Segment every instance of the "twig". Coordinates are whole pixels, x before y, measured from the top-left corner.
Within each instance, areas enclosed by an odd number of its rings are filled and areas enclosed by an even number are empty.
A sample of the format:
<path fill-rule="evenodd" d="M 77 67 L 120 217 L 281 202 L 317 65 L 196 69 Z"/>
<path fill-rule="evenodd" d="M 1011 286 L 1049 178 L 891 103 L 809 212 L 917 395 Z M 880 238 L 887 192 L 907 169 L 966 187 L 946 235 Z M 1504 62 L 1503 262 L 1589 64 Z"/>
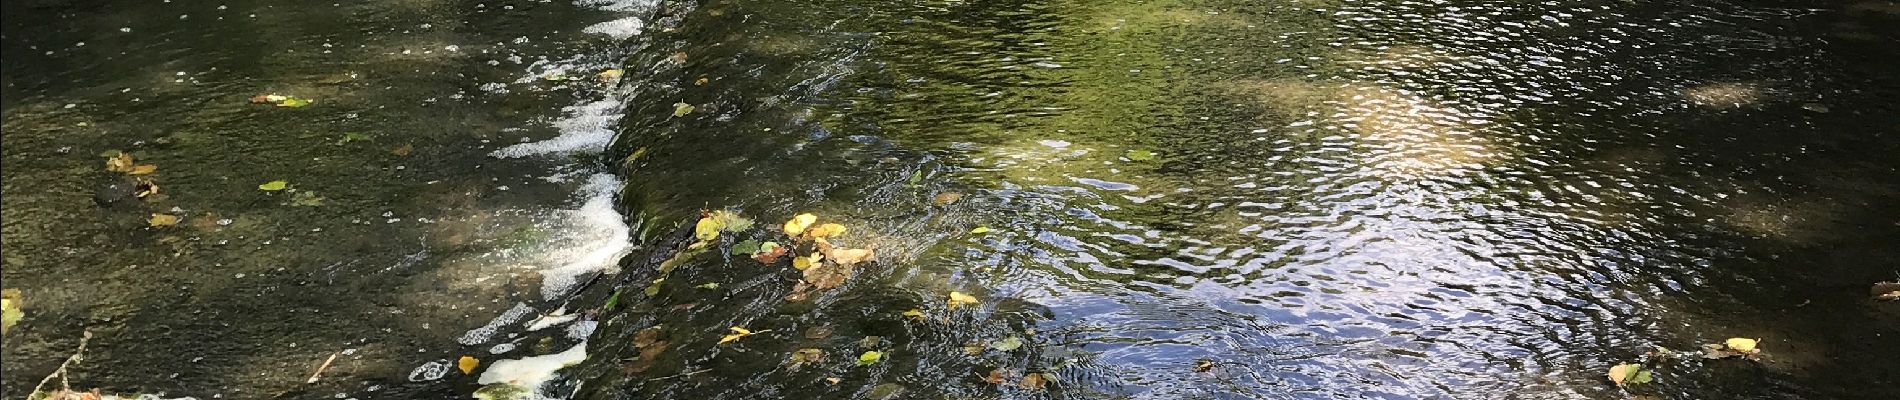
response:
<path fill-rule="evenodd" d="M 66 376 L 68 367 L 73 364 L 78 362 L 82 357 L 83 352 L 86 348 L 92 335 L 88 329 L 82 332 L 82 339 L 75 353 L 70 356 L 51 374 L 42 379 L 28 395 L 30 397 L 34 393 L 40 393 L 41 389 L 56 376 L 60 377 L 63 388 L 62 390 L 70 390 L 70 383 Z"/>
<path fill-rule="evenodd" d="M 711 371 L 711 368 L 694 371 L 691 371 L 679 374 L 668 376 L 648 379 L 648 381 L 656 381 L 680 377 L 683 377 Z"/>
<path fill-rule="evenodd" d="M 306 382 L 306 384 L 315 384 L 319 379 L 320 374 L 324 372 L 332 363 L 340 353 L 340 351 L 334 353 L 319 366 Z"/>

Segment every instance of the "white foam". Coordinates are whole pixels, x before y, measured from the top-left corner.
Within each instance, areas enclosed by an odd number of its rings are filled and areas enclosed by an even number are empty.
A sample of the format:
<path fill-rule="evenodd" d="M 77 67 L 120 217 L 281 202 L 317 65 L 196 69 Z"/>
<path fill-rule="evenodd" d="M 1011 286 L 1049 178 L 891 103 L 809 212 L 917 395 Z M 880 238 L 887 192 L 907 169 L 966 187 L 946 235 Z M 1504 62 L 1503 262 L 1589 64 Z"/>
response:
<path fill-rule="evenodd" d="M 616 39 L 624 40 L 640 34 L 644 28 L 645 23 L 640 17 L 627 17 L 596 24 L 583 29 L 584 33 L 607 35 Z"/>
<path fill-rule="evenodd" d="M 522 303 L 516 303 L 513 307 L 483 326 L 468 331 L 457 341 L 464 345 L 475 345 L 488 342 L 503 326 L 513 324 L 534 312 L 532 308 Z"/>
<path fill-rule="evenodd" d="M 622 182 L 612 174 L 601 173 L 592 175 L 577 194 L 586 200 L 578 210 L 565 211 L 566 227 L 558 231 L 565 236 L 546 252 L 542 259 L 555 266 L 541 270 L 543 278 L 542 294 L 545 299 L 554 300 L 573 288 L 581 275 L 613 269 L 621 258 L 631 250 L 631 229 L 614 207 L 614 196 Z"/>
<path fill-rule="evenodd" d="M 552 123 L 560 132 L 557 137 L 541 141 L 519 144 L 494 151 L 489 156 L 500 158 L 516 158 L 539 155 L 573 153 L 578 152 L 595 153 L 603 150 L 615 135 L 611 127 L 625 115 L 622 107 L 624 103 L 618 100 L 608 99 L 564 108 L 567 117 Z"/>
<path fill-rule="evenodd" d="M 621 12 L 642 11 L 649 10 L 655 8 L 658 4 L 658 0 L 576 0 L 575 4 L 579 6 L 596 8 L 601 10 Z"/>
<path fill-rule="evenodd" d="M 552 378 L 554 373 L 561 368 L 579 363 L 586 359 L 586 343 L 582 342 L 563 352 L 538 356 L 496 361 L 479 377 L 478 384 L 486 385 L 498 383 L 505 383 L 517 385 L 527 388 L 529 393 L 539 393 L 539 386 Z"/>

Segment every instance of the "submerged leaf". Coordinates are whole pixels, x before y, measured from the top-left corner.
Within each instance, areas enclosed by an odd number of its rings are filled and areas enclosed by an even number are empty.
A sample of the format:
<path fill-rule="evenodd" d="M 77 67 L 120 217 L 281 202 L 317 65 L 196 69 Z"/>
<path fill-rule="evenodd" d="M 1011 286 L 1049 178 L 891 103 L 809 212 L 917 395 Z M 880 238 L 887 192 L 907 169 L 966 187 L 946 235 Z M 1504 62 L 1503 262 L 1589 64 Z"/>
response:
<path fill-rule="evenodd" d="M 2 334 L 16 324 L 24 315 L 21 308 L 23 303 L 20 289 L 5 289 L 0 291 L 0 334 Z"/>
<path fill-rule="evenodd" d="M 1129 150 L 1124 156 L 1130 160 L 1135 161 L 1147 161 L 1155 159 L 1155 155 L 1152 151 L 1146 150 Z"/>
<path fill-rule="evenodd" d="M 823 350 L 815 348 L 803 348 L 795 351 L 791 356 L 792 367 L 795 368 L 803 364 L 823 362 L 824 354 Z"/>
<path fill-rule="evenodd" d="M 131 172 L 134 167 L 134 160 L 128 153 L 115 151 L 113 155 L 110 155 L 106 161 L 106 170 L 113 172 Z"/>
<path fill-rule="evenodd" d="M 963 305 L 974 305 L 980 303 L 975 297 L 954 291 L 949 293 L 948 301 L 948 305 L 952 310 Z"/>
<path fill-rule="evenodd" d="M 284 180 L 276 180 L 268 182 L 259 185 L 257 189 L 265 191 L 279 191 L 285 189 L 287 186 L 288 182 Z"/>
<path fill-rule="evenodd" d="M 834 249 L 826 252 L 826 258 L 842 266 L 850 266 L 862 262 L 875 260 L 875 254 L 869 249 Z"/>
<path fill-rule="evenodd" d="M 611 82 L 620 78 L 624 74 L 624 70 L 620 69 L 607 69 L 595 75 L 597 79 L 603 82 Z"/>
<path fill-rule="evenodd" d="M 1007 352 L 1015 350 L 1019 348 L 1024 344 L 1021 338 L 1016 336 L 1010 336 L 1008 337 L 991 342 L 988 347 L 995 350 L 1000 351 Z"/>
<path fill-rule="evenodd" d="M 137 165 L 131 168 L 127 173 L 133 175 L 142 175 L 154 173 L 157 169 L 157 165 L 147 164 Z"/>
<path fill-rule="evenodd" d="M 707 283 L 695 286 L 696 288 L 703 289 L 717 289 L 721 286 L 716 282 Z"/>
<path fill-rule="evenodd" d="M 474 369 L 479 365 L 480 361 L 474 357 L 465 355 L 459 358 L 457 364 L 459 369 L 466 375 L 471 374 Z"/>
<path fill-rule="evenodd" d="M 174 215 L 158 213 L 153 213 L 148 220 L 148 226 L 157 227 L 171 226 L 175 225 L 180 221 L 180 217 Z"/>
<path fill-rule="evenodd" d="M 858 365 L 865 366 L 875 364 L 881 361 L 883 357 L 883 353 L 876 351 L 867 351 L 862 353 L 858 359 Z"/>
<path fill-rule="evenodd" d="M 819 264 L 823 259 L 823 255 L 819 253 L 813 253 L 806 257 L 795 257 L 793 260 L 793 265 L 795 269 L 802 270 L 807 270 Z"/>
<path fill-rule="evenodd" d="M 847 228 L 840 224 L 832 223 L 828 223 L 809 230 L 808 236 L 815 238 L 822 238 L 839 236 L 846 232 Z"/>
<path fill-rule="evenodd" d="M 672 115 L 675 117 L 683 117 L 693 112 L 697 108 L 689 103 L 679 102 L 674 104 L 675 109 Z"/>
<path fill-rule="evenodd" d="M 924 320 L 925 316 L 923 312 L 919 309 L 914 308 L 907 311 L 902 314 L 904 317 L 916 320 Z"/>
<path fill-rule="evenodd" d="M 970 231 L 971 234 L 984 234 L 989 232 L 992 230 L 989 228 L 981 226 L 975 228 Z"/>
<path fill-rule="evenodd" d="M 1018 385 L 1022 388 L 1029 390 L 1041 390 L 1046 384 L 1048 380 L 1043 373 L 1032 373 L 1024 375 Z"/>
<path fill-rule="evenodd" d="M 954 203 L 962 198 L 964 194 L 957 192 L 943 192 L 933 196 L 933 205 L 942 206 Z"/>

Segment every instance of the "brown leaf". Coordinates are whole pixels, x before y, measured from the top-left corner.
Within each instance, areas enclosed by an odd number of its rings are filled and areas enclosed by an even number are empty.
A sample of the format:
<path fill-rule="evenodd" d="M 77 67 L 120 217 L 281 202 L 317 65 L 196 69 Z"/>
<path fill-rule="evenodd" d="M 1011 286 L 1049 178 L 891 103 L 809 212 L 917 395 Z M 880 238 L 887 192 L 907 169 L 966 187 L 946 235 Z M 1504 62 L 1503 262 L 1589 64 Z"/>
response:
<path fill-rule="evenodd" d="M 942 192 L 934 196 L 933 203 L 938 206 L 942 206 L 954 203 L 962 198 L 964 194 L 957 192 Z"/>
<path fill-rule="evenodd" d="M 784 246 L 776 246 L 768 251 L 762 251 L 754 255 L 753 259 L 763 264 L 774 264 L 782 257 L 787 254 L 788 248 Z"/>
<path fill-rule="evenodd" d="M 1031 373 L 1023 376 L 1018 385 L 1023 388 L 1029 390 L 1041 390 L 1047 384 L 1047 378 L 1041 373 Z"/>
<path fill-rule="evenodd" d="M 688 58 L 688 54 L 685 52 L 677 52 L 672 54 L 669 58 L 670 61 L 677 63 L 682 63 L 686 62 Z"/>
<path fill-rule="evenodd" d="M 820 264 L 804 270 L 804 281 L 811 283 L 816 289 L 828 289 L 842 285 L 852 275 L 852 268 L 848 265 Z"/>
<path fill-rule="evenodd" d="M 1211 360 L 1206 359 L 1198 360 L 1194 368 L 1194 372 L 1202 372 L 1202 373 L 1211 371 L 1215 367 L 1215 363 Z"/>
<path fill-rule="evenodd" d="M 999 368 L 990 372 L 984 379 L 985 382 L 991 384 L 1001 384 L 1005 382 L 1010 374 L 1012 375 L 1011 371 L 1005 369 Z"/>
<path fill-rule="evenodd" d="M 642 348 L 650 346 L 659 341 L 664 332 L 658 325 L 640 330 L 634 335 L 633 344 L 636 348 Z"/>
<path fill-rule="evenodd" d="M 159 186 L 154 182 L 147 179 L 141 178 L 138 183 L 134 186 L 135 192 L 135 196 L 141 198 L 147 198 L 159 194 Z"/>
<path fill-rule="evenodd" d="M 875 260 L 875 255 L 870 249 L 834 249 L 827 251 L 826 258 L 844 267 L 848 267 L 861 262 L 870 261 Z"/>
<path fill-rule="evenodd" d="M 709 79 L 705 77 L 700 77 L 694 81 L 694 86 L 701 86 L 705 85 L 709 83 Z"/>
<path fill-rule="evenodd" d="M 392 150 L 392 154 L 399 156 L 407 156 L 414 150 L 414 146 L 411 144 L 404 144 L 397 147 Z"/>
<path fill-rule="evenodd" d="M 830 336 L 834 333 L 834 328 L 830 326 L 818 326 L 809 329 L 804 333 L 804 337 L 808 339 L 823 339 Z"/>

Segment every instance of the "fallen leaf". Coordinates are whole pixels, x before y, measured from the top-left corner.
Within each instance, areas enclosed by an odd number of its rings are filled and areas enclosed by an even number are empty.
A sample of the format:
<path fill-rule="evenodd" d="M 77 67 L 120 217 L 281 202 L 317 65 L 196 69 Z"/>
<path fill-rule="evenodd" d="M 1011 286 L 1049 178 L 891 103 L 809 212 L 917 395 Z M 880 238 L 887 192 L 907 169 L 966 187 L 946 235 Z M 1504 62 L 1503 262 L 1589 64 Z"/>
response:
<path fill-rule="evenodd" d="M 842 381 L 841 378 L 833 377 L 829 377 L 824 380 L 829 384 L 836 385 Z"/>
<path fill-rule="evenodd" d="M 955 291 L 949 293 L 948 305 L 952 310 L 963 305 L 974 305 L 980 303 L 975 297 Z"/>
<path fill-rule="evenodd" d="M 370 136 L 366 134 L 358 132 L 345 132 L 341 138 L 335 143 L 339 145 L 357 141 L 369 141 L 373 139 Z"/>
<path fill-rule="evenodd" d="M 391 153 L 397 156 L 406 156 L 412 153 L 414 149 L 413 144 L 403 144 L 391 150 Z"/>
<path fill-rule="evenodd" d="M 988 348 L 985 344 L 978 342 L 967 342 L 962 347 L 963 351 L 968 355 L 976 356 L 983 353 Z"/>
<path fill-rule="evenodd" d="M 288 97 L 286 96 L 271 94 L 261 94 L 250 98 L 250 102 L 255 103 L 276 103 L 288 99 Z"/>
<path fill-rule="evenodd" d="M 813 214 L 807 213 L 800 214 L 788 221 L 783 226 L 783 232 L 790 236 L 798 236 L 804 232 L 812 224 L 816 222 L 818 217 Z"/>
<path fill-rule="evenodd" d="M 115 151 L 113 155 L 109 156 L 106 161 L 106 170 L 113 172 L 129 172 L 133 170 L 134 166 L 134 160 L 128 153 Z"/>
<path fill-rule="evenodd" d="M 850 266 L 862 262 L 875 260 L 875 255 L 870 249 L 833 249 L 826 252 L 826 258 L 837 264 L 844 266 Z"/>
<path fill-rule="evenodd" d="M 846 232 L 847 228 L 841 224 L 831 223 L 827 223 L 811 229 L 807 232 L 808 236 L 815 238 L 822 238 L 839 236 Z"/>
<path fill-rule="evenodd" d="M 18 289 L 5 289 L 0 291 L 0 334 L 4 333 L 17 323 L 24 315 L 22 309 L 23 303 L 21 291 Z"/>
<path fill-rule="evenodd" d="M 980 226 L 975 228 L 970 231 L 971 234 L 984 234 L 990 232 L 990 228 Z"/>
<path fill-rule="evenodd" d="M 457 364 L 459 369 L 466 375 L 471 374 L 474 369 L 479 365 L 480 361 L 474 357 L 465 355 L 459 358 Z"/>
<path fill-rule="evenodd" d="M 1651 382 L 1652 378 L 1649 371 L 1643 369 L 1641 364 L 1621 364 L 1611 367 L 1607 375 L 1610 380 L 1618 386 L 1622 386 L 1630 384 L 1642 384 Z"/>
<path fill-rule="evenodd" d="M 698 220 L 695 227 L 695 237 L 702 241 L 710 241 L 716 239 L 720 231 L 723 226 L 716 220 L 709 215 Z"/>
<path fill-rule="evenodd" d="M 907 186 L 915 187 L 919 185 L 923 177 L 923 172 L 920 168 L 920 170 L 914 171 L 908 176 L 907 181 Z"/>
<path fill-rule="evenodd" d="M 1729 338 L 1723 344 L 1729 349 L 1740 353 L 1753 354 L 1759 352 L 1758 346 L 1758 340 L 1745 338 Z"/>
<path fill-rule="evenodd" d="M 788 248 L 781 246 L 774 242 L 767 242 L 761 245 L 760 251 L 754 254 L 753 258 L 757 261 L 763 264 L 773 264 L 781 257 L 788 253 Z"/>
<path fill-rule="evenodd" d="M 883 342 L 883 336 L 873 335 L 862 337 L 857 343 L 860 348 L 869 349 L 874 349 L 880 346 Z"/>
<path fill-rule="evenodd" d="M 988 375 L 984 377 L 984 382 L 991 384 L 1000 384 L 1006 381 L 1007 377 L 1013 372 L 1001 368 L 999 368 L 991 371 Z"/>
<path fill-rule="evenodd" d="M 675 109 L 672 115 L 675 117 L 683 117 L 693 112 L 697 108 L 691 104 L 683 102 L 679 102 L 674 104 Z"/>
<path fill-rule="evenodd" d="M 954 203 L 962 198 L 964 194 L 957 192 L 943 192 L 933 196 L 933 205 L 942 206 Z"/>
<path fill-rule="evenodd" d="M 723 336 L 719 343 L 720 344 L 736 341 L 742 338 L 753 334 L 753 332 L 744 328 L 736 326 L 728 328 L 734 333 Z"/>
<path fill-rule="evenodd" d="M 153 181 L 143 178 L 139 178 L 139 180 L 134 186 L 135 192 L 135 196 L 139 198 L 147 198 L 158 194 L 160 190 L 158 185 Z"/>
<path fill-rule="evenodd" d="M 875 364 L 881 361 L 883 357 L 883 353 L 876 351 L 866 351 L 859 356 L 857 364 L 860 366 L 867 366 Z"/>
<path fill-rule="evenodd" d="M 172 226 L 177 224 L 180 220 L 179 216 L 167 214 L 155 213 L 148 219 L 149 226 L 156 227 Z"/>
<path fill-rule="evenodd" d="M 633 345 L 637 348 L 642 348 L 650 346 L 659 341 L 664 332 L 662 326 L 652 326 L 636 332 L 632 341 Z"/>
<path fill-rule="evenodd" d="M 763 244 L 756 240 L 752 240 L 748 239 L 740 242 L 731 247 L 730 253 L 734 255 L 739 255 L 750 256 L 760 252 Z"/>
<path fill-rule="evenodd" d="M 1193 371 L 1202 373 L 1211 371 L 1214 368 L 1215 364 L 1212 360 L 1202 359 L 1198 360 Z"/>
<path fill-rule="evenodd" d="M 287 181 L 283 180 L 276 180 L 268 182 L 259 185 L 257 189 L 265 191 L 277 191 L 284 190 L 287 186 Z"/>
<path fill-rule="evenodd" d="M 815 289 L 828 289 L 842 285 L 852 274 L 852 268 L 848 265 L 818 265 L 814 262 L 814 266 L 804 269 L 803 280 L 810 283 Z"/>
<path fill-rule="evenodd" d="M 294 108 L 298 108 L 306 106 L 312 103 L 314 101 L 298 98 L 294 98 L 289 98 L 276 102 L 276 107 Z"/>
<path fill-rule="evenodd" d="M 1044 388 L 1048 380 L 1042 373 L 1031 373 L 1023 376 L 1018 385 L 1019 386 L 1024 389 L 1031 390 L 1040 390 Z"/>
<path fill-rule="evenodd" d="M 807 270 L 818 265 L 823 258 L 823 255 L 819 253 L 813 253 L 806 257 L 795 257 L 793 260 L 793 265 L 795 269 L 802 270 Z"/>
<path fill-rule="evenodd" d="M 611 82 L 620 78 L 624 74 L 624 70 L 620 69 L 607 69 L 595 75 L 597 79 L 603 82 Z"/>
<path fill-rule="evenodd" d="M 321 206 L 326 199 L 319 196 L 313 191 L 305 190 L 301 190 L 293 194 L 290 200 L 290 204 L 296 206 Z"/>
<path fill-rule="evenodd" d="M 823 339 L 832 335 L 835 329 L 830 326 L 819 326 L 807 329 L 803 336 L 808 339 Z"/>
<path fill-rule="evenodd" d="M 688 58 L 688 54 L 685 52 L 676 52 L 669 56 L 669 60 L 678 63 L 684 63 Z"/>
<path fill-rule="evenodd" d="M 1873 285 L 1870 290 L 1870 294 L 1877 300 L 1900 300 L 1900 282 L 1878 282 Z"/>
<path fill-rule="evenodd" d="M 818 363 L 823 361 L 824 355 L 823 350 L 815 348 L 805 348 L 794 351 L 791 357 L 792 368 L 796 368 L 801 365 L 811 363 Z"/>
<path fill-rule="evenodd" d="M 154 173 L 158 166 L 151 164 L 144 164 L 132 167 L 127 173 L 133 175 L 141 175 Z"/>
<path fill-rule="evenodd" d="M 709 83 L 709 79 L 705 77 L 700 77 L 694 81 L 694 86 L 701 86 L 705 85 Z"/>
<path fill-rule="evenodd" d="M 1149 161 L 1154 159 L 1155 155 L 1152 151 L 1146 150 L 1129 150 L 1124 156 L 1130 160 L 1135 161 Z"/>
<path fill-rule="evenodd" d="M 1016 336 L 1011 336 L 993 341 L 987 346 L 990 348 L 998 351 L 1007 352 L 1015 350 L 1019 348 L 1024 344 L 1021 338 Z"/>
<path fill-rule="evenodd" d="M 925 315 L 921 310 L 913 308 L 913 309 L 907 311 L 902 314 L 904 317 L 920 321 L 925 319 Z"/>

